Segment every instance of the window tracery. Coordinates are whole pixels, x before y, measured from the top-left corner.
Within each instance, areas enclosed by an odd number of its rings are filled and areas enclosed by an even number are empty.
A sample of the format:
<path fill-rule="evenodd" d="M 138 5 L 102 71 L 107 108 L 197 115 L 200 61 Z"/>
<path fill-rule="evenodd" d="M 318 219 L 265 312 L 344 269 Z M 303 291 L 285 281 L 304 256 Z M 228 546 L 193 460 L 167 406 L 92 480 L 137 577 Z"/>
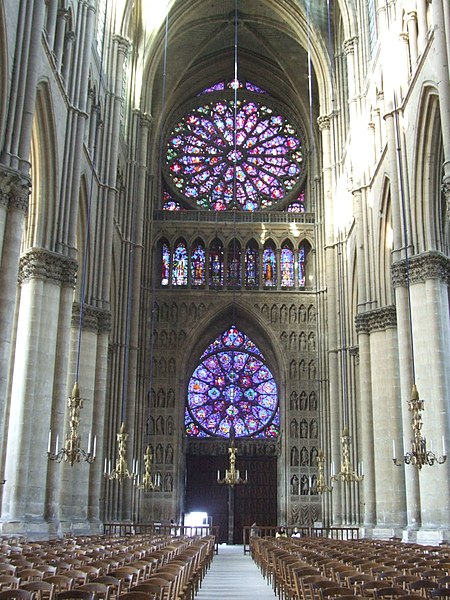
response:
<path fill-rule="evenodd" d="M 210 344 L 201 356 L 199 364 L 194 371 L 189 381 L 185 417 L 186 435 L 193 437 L 207 437 L 212 436 L 229 437 L 232 427 L 237 437 L 275 437 L 279 431 L 279 414 L 277 385 L 262 353 L 250 339 L 233 325 Z"/>

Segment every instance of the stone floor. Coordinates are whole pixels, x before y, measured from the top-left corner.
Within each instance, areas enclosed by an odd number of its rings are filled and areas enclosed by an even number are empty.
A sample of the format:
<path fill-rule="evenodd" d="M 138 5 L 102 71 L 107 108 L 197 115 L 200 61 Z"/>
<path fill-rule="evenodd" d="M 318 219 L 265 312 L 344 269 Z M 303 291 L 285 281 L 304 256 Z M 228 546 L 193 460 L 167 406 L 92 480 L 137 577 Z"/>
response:
<path fill-rule="evenodd" d="M 220 545 L 218 554 L 214 556 L 212 564 L 202 584 L 201 588 L 196 596 L 196 600 L 225 600 L 229 599 L 238 600 L 245 599 L 272 600 L 276 597 L 271 587 L 267 584 L 253 560 L 248 554 L 244 555 L 243 546 L 233 545 Z"/>

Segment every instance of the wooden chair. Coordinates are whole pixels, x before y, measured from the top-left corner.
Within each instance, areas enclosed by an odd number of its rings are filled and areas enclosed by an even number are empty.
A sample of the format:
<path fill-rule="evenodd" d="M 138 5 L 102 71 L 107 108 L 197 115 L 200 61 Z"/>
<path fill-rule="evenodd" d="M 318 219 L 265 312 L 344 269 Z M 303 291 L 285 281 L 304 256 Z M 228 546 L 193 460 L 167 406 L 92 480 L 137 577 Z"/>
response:
<path fill-rule="evenodd" d="M 434 589 L 430 591 L 430 598 L 449 598 L 450 596 L 450 588 L 446 587 L 440 587 Z"/>
<path fill-rule="evenodd" d="M 412 593 L 416 593 L 426 598 L 430 596 L 431 590 L 438 588 L 439 584 L 435 581 L 427 579 L 418 579 L 420 580 L 408 583 L 407 590 Z"/>
<path fill-rule="evenodd" d="M 0 592 L 1 590 L 10 589 L 15 589 L 19 588 L 20 580 L 21 579 L 12 575 L 0 575 Z"/>
<path fill-rule="evenodd" d="M 33 593 L 27 590 L 21 589 L 8 589 L 0 591 L 0 600 L 32 600 L 33 596 Z"/>
<path fill-rule="evenodd" d="M 174 598 L 173 593 L 174 586 L 172 580 L 167 579 L 164 577 L 155 576 L 151 576 L 147 583 L 158 585 L 162 590 L 162 596 L 163 600 L 171 600 Z"/>
<path fill-rule="evenodd" d="M 348 588 L 336 586 L 335 584 L 331 587 L 327 587 L 320 589 L 320 600 L 330 600 L 336 598 L 343 597 L 347 597 L 351 595 Z"/>
<path fill-rule="evenodd" d="M 88 591 L 93 593 L 95 600 L 109 600 L 110 594 L 110 588 L 105 584 L 93 581 L 95 582 L 90 582 L 77 587 L 76 589 L 79 590 Z"/>
<path fill-rule="evenodd" d="M 59 574 L 51 576 L 45 576 L 43 580 L 52 583 L 54 586 L 54 593 L 71 590 L 73 587 L 73 579 L 65 575 Z"/>
<path fill-rule="evenodd" d="M 399 597 L 400 596 L 404 596 L 407 592 L 402 588 L 398 586 L 393 586 L 389 587 L 379 588 L 374 590 L 374 594 L 375 600 L 391 600 Z"/>
<path fill-rule="evenodd" d="M 120 600 L 155 600 L 156 596 L 154 594 L 142 592 L 140 591 L 131 591 L 123 593 L 120 597 Z"/>
<path fill-rule="evenodd" d="M 16 575 L 20 578 L 21 582 L 40 581 L 44 578 L 44 574 L 41 570 L 30 568 L 26 568 L 28 569 L 18 570 Z"/>
<path fill-rule="evenodd" d="M 20 588 L 27 590 L 33 593 L 34 600 L 53 600 L 54 590 L 54 586 L 52 583 L 42 580 L 40 581 L 36 581 L 26 582 L 21 584 Z"/>
<path fill-rule="evenodd" d="M 121 567 L 110 573 L 110 575 L 114 576 L 122 581 L 122 588 L 124 592 L 130 590 L 132 586 L 138 583 L 140 573 L 139 569 L 136 569 L 129 565 Z"/>
<path fill-rule="evenodd" d="M 100 569 L 96 567 L 89 565 L 81 565 L 77 570 L 84 572 L 87 576 L 87 580 L 86 583 L 88 583 L 97 578 L 100 574 Z"/>
<path fill-rule="evenodd" d="M 64 572 L 64 576 L 71 578 L 73 580 L 73 584 L 72 589 L 80 585 L 87 583 L 87 579 L 88 575 L 87 573 L 78 569 L 72 569 Z"/>
<path fill-rule="evenodd" d="M 109 589 L 109 600 L 116 600 L 122 592 L 122 581 L 118 578 L 114 577 L 111 575 L 104 575 L 96 578 L 93 583 L 100 583 L 106 585 Z"/>
<path fill-rule="evenodd" d="M 55 600 L 94 600 L 94 593 L 84 590 L 71 589 L 73 590 L 57 592 L 55 596 Z"/>
<path fill-rule="evenodd" d="M 17 566 L 10 563 L 6 563 L 2 562 L 1 564 L 0 562 L 0 575 L 10 575 L 14 576 L 16 574 L 17 570 Z"/>
<path fill-rule="evenodd" d="M 163 600 L 164 596 L 164 587 L 157 584 L 147 581 L 138 585 L 133 587 L 130 591 L 135 591 L 144 592 L 149 594 L 153 594 L 156 600 Z"/>

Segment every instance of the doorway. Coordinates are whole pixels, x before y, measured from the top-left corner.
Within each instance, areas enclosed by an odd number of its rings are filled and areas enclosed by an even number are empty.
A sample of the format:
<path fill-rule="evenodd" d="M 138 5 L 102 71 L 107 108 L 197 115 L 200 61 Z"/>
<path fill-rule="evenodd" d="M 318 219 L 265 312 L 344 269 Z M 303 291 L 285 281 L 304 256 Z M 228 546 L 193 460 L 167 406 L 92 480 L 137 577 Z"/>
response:
<path fill-rule="evenodd" d="M 255 522 L 260 526 L 276 526 L 277 520 L 277 456 L 241 456 L 237 456 L 237 464 L 242 476 L 247 469 L 248 483 L 234 486 L 234 521 L 233 544 L 243 544 L 243 526 L 249 526 Z M 204 511 L 212 518 L 212 525 L 219 528 L 218 543 L 228 543 L 228 486 L 217 483 L 218 470 L 222 477 L 227 465 L 227 457 L 223 455 L 217 456 L 187 455 L 187 472 L 185 512 Z"/>

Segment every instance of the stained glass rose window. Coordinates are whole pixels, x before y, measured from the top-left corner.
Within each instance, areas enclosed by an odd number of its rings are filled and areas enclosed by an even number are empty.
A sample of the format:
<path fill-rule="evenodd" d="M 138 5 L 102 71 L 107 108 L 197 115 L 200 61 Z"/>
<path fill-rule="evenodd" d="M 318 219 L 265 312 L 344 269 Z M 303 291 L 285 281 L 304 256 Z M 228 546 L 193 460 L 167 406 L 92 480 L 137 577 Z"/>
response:
<path fill-rule="evenodd" d="M 212 341 L 201 357 L 200 362 L 189 380 L 185 421 L 186 431 L 189 436 L 198 437 L 219 436 L 228 437 L 233 426 L 236 437 L 254 436 L 259 437 L 275 437 L 279 431 L 278 389 L 273 376 L 261 352 L 249 338 L 234 326 Z"/>
<path fill-rule="evenodd" d="M 230 98 L 210 101 L 194 108 L 178 122 L 169 135 L 167 143 L 166 172 L 171 185 L 183 199 L 198 208 L 220 211 L 229 209 L 254 210 L 272 208 L 282 201 L 294 188 L 303 174 L 303 151 L 299 134 L 293 125 L 282 114 L 265 103 L 249 99 L 234 100 Z"/>

